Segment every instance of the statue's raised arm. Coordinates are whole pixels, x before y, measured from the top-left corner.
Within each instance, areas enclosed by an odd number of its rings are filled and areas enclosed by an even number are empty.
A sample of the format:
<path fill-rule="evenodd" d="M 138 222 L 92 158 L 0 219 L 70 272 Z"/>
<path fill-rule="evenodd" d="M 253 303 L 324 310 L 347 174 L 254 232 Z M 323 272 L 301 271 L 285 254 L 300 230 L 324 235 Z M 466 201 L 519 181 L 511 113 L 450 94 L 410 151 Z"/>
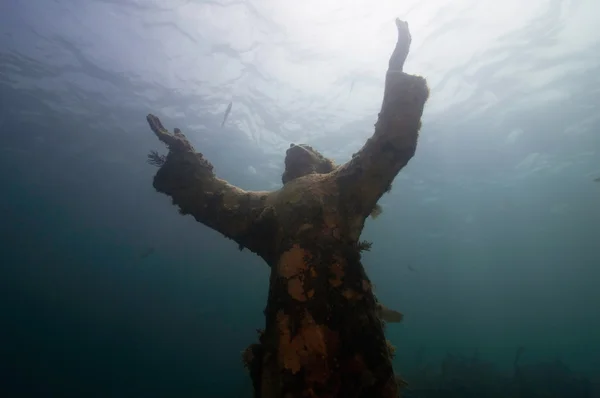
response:
<path fill-rule="evenodd" d="M 424 78 L 403 73 L 404 64 L 408 54 L 411 42 L 411 36 L 406 22 L 397 19 L 398 40 L 389 61 L 389 67 L 386 74 L 383 101 L 373 135 L 348 163 L 339 168 L 336 173 L 346 195 L 354 199 L 361 217 L 366 218 L 373 209 L 379 199 L 389 188 L 394 178 L 415 154 L 424 105 L 430 93 Z"/>

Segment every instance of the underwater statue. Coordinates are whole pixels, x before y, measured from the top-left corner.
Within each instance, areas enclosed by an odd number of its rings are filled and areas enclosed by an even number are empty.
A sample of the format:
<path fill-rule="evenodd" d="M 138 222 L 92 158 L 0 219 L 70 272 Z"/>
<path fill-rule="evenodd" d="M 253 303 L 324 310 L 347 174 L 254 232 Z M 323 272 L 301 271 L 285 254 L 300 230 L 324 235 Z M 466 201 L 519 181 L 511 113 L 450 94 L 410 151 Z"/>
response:
<path fill-rule="evenodd" d="M 265 310 L 265 328 L 259 332 L 259 340 L 244 351 L 243 358 L 252 378 L 255 397 L 266 398 L 334 397 L 353 398 L 396 398 L 399 394 L 391 360 L 393 349 L 384 336 L 381 307 L 374 295 L 372 285 L 361 263 L 361 251 L 369 246 L 359 240 L 365 222 L 398 173 L 415 154 L 423 110 L 430 92 L 424 78 L 403 73 L 403 66 L 409 51 L 411 36 L 406 22 L 396 20 L 398 39 L 386 74 L 383 101 L 373 135 L 347 163 L 338 166 L 308 145 L 291 145 L 286 154 L 282 189 L 270 192 L 256 192 L 243 190 L 217 177 L 210 162 L 197 152 L 179 129 L 169 133 L 154 114 L 147 115 L 147 121 L 159 140 L 168 146 L 169 153 L 163 157 L 152 151 L 148 160 L 159 167 L 153 182 L 155 190 L 170 196 L 182 215 L 190 214 L 199 222 L 219 232 L 263 258 L 271 269 L 268 298 Z"/>

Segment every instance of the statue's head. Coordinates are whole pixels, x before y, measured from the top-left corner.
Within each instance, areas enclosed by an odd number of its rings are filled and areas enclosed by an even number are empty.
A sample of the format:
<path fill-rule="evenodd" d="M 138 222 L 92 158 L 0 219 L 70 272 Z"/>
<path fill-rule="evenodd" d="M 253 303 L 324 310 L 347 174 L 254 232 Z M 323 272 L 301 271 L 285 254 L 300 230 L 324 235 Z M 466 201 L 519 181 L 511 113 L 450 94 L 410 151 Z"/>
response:
<path fill-rule="evenodd" d="M 296 145 L 292 143 L 286 152 L 285 165 L 285 170 L 282 176 L 282 180 L 283 184 L 300 177 L 311 174 L 326 174 L 334 170 L 335 166 L 333 162 L 325 157 L 308 145 L 302 144 Z"/>

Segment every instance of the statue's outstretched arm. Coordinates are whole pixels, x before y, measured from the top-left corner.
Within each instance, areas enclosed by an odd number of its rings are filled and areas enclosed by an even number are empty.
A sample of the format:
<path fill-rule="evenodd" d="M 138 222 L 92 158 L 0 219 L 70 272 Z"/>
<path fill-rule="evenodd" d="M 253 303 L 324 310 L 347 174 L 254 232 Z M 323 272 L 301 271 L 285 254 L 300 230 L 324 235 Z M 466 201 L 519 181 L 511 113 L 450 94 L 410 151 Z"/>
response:
<path fill-rule="evenodd" d="M 367 217 L 373 210 L 380 197 L 387 191 L 398 172 L 405 166 L 415 153 L 424 105 L 428 98 L 429 92 L 425 79 L 419 76 L 409 75 L 403 72 L 403 67 L 410 48 L 411 38 L 407 23 L 397 19 L 398 41 L 389 62 L 389 67 L 386 75 L 383 102 L 373 134 L 351 160 L 336 170 L 338 182 L 343 195 L 355 204 L 356 211 L 363 217 Z"/>
<path fill-rule="evenodd" d="M 274 218 L 269 216 L 267 202 L 270 193 L 246 191 L 218 178 L 213 171 L 213 165 L 196 151 L 182 132 L 175 127 L 173 134 L 164 128 L 158 117 L 149 114 L 146 119 L 158 139 L 168 146 L 169 152 L 164 158 L 151 151 L 149 162 L 160 167 L 154 178 L 153 185 L 156 190 L 171 197 L 174 204 L 178 206 L 181 214 L 190 214 L 198 221 L 232 239 L 240 245 L 262 256 L 266 256 L 268 249 L 267 244 L 274 230 Z"/>

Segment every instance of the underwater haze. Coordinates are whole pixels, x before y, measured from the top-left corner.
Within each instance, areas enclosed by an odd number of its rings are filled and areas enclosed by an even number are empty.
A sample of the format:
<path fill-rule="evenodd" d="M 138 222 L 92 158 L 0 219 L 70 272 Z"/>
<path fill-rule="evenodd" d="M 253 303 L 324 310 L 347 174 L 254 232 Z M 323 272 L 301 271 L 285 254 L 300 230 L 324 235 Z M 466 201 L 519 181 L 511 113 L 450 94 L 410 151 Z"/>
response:
<path fill-rule="evenodd" d="M 148 112 L 159 116 L 167 128 L 179 127 L 214 166 L 218 176 L 245 189 L 270 190 L 280 188 L 285 152 L 291 143 L 307 144 L 343 164 L 371 135 L 382 101 L 384 77 L 396 38 L 395 17 L 408 21 L 413 41 L 404 71 L 427 78 L 431 91 L 415 156 L 380 201 L 384 213 L 368 222 L 361 238 L 374 243 L 362 259 L 380 301 L 405 315 L 402 323 L 386 325 L 386 336 L 397 347 L 394 368 L 409 382 L 409 397 L 506 397 L 506 385 L 524 397 L 600 397 L 600 4 L 595 0 L 377 0 L 238 1 L 221 0 L 1 0 L 0 5 L 0 361 L 1 397 L 182 397 L 233 398 L 252 396 L 252 385 L 239 353 L 256 340 L 256 329 L 263 327 L 270 269 L 261 259 L 187 216 L 181 216 L 169 198 L 153 190 L 152 179 L 157 169 L 146 162 L 149 150 L 167 153 L 145 122 Z"/>

